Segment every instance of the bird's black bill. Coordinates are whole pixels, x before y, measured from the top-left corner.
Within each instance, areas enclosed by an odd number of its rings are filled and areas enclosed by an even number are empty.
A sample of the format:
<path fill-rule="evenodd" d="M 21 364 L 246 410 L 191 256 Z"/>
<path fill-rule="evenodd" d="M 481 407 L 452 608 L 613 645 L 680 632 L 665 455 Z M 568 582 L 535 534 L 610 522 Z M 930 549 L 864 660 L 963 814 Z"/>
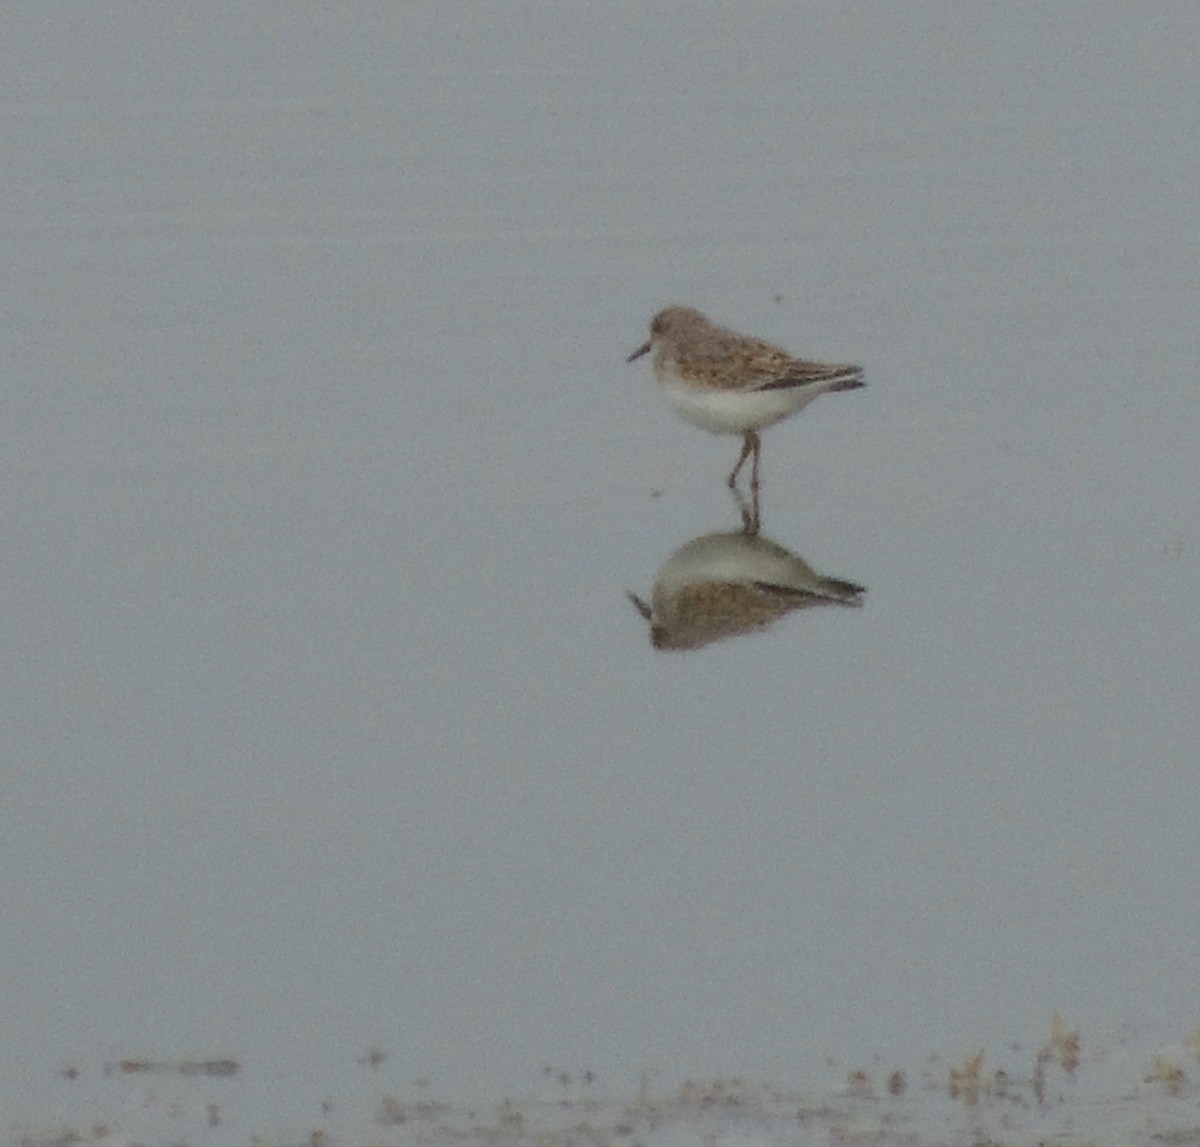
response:
<path fill-rule="evenodd" d="M 627 357 L 627 363 L 631 363 L 650 351 L 652 344 L 649 340 Z"/>

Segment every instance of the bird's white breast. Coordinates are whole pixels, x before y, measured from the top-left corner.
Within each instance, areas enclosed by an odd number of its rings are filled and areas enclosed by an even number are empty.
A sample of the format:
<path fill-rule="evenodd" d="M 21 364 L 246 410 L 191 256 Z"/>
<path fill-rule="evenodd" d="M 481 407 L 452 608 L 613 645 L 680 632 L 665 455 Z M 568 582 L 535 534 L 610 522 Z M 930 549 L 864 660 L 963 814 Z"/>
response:
<path fill-rule="evenodd" d="M 703 388 L 692 385 L 672 372 L 664 371 L 659 379 L 668 398 L 680 416 L 690 423 L 714 433 L 725 434 L 741 434 L 768 426 L 801 409 L 820 393 L 820 387 L 791 387 L 752 391 L 737 391 Z"/>

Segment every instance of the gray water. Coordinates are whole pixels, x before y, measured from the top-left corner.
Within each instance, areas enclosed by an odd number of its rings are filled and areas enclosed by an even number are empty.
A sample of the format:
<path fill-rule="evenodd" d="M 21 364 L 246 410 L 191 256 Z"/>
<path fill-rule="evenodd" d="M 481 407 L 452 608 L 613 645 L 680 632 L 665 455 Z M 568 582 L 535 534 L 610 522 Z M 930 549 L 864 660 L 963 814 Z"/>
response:
<path fill-rule="evenodd" d="M 3 737 L 0 1127 L 92 1116 L 119 1059 L 235 1058 L 251 1078 L 257 1130 L 309 1125 L 369 1047 L 386 1052 L 392 1077 L 462 1099 L 533 1093 L 547 1069 L 592 1072 L 616 1092 L 648 1079 L 841 1080 L 849 1063 L 1037 1043 L 1056 1009 L 1088 1031 L 1159 1027 L 1181 1040 L 1200 1020 L 1200 789 L 1197 277 L 1200 260 L 1200 8 L 1182 3 L 1058 5 L 550 4 L 14 5 L 0 49 L 3 227 Z M 671 551 L 740 520 L 723 481 L 739 446 L 678 421 L 642 362 L 625 365 L 655 309 L 679 301 L 810 357 L 863 362 L 870 387 L 829 397 L 764 436 L 763 533 L 821 571 L 867 587 L 862 609 L 815 609 L 690 653 L 657 652 L 625 591 L 645 597 Z"/>

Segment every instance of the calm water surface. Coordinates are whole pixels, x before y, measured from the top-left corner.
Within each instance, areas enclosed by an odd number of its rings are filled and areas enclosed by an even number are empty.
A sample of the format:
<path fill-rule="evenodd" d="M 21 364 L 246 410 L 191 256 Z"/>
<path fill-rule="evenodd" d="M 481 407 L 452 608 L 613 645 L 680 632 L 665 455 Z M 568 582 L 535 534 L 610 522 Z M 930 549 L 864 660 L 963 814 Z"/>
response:
<path fill-rule="evenodd" d="M 120 1060 L 237 1059 L 245 1123 L 264 1135 L 319 1125 L 322 1101 L 361 1088 L 367 1049 L 386 1051 L 387 1079 L 465 1100 L 544 1091 L 544 1069 L 594 1073 L 614 1093 L 693 1076 L 818 1085 L 875 1056 L 899 1066 L 1040 1042 L 1056 1009 L 1088 1033 L 1146 1024 L 1182 1041 L 1199 1021 L 1200 812 L 1196 793 L 1200 426 L 1196 403 L 1200 10 L 1183 4 L 976 8 L 673 4 L 655 7 L 529 3 L 512 6 L 205 8 L 205 15 L 31 5 L 13 15 L 3 52 L 3 527 L 5 795 L 0 814 L 5 1022 L 0 1081 L 4 1131 L 66 1119 L 134 1121 Z M 688 652 L 658 651 L 627 592 L 649 600 L 660 567 L 692 539 L 738 530 L 741 513 L 722 483 L 738 447 L 679 422 L 642 364 L 624 365 L 657 308 L 683 302 L 807 355 L 866 364 L 868 389 L 829 397 L 764 436 L 763 535 L 816 570 L 866 587 L 862 608 L 813 608 Z"/>

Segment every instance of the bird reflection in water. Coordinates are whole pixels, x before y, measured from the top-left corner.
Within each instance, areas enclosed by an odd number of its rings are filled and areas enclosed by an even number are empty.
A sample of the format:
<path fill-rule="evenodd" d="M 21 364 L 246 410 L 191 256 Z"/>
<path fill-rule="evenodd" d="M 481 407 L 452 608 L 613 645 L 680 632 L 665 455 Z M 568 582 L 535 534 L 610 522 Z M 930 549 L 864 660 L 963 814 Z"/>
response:
<path fill-rule="evenodd" d="M 649 625 L 652 646 L 662 650 L 693 650 L 733 636 L 762 631 L 786 614 L 817 605 L 861 606 L 865 588 L 852 582 L 819 574 L 799 556 L 760 534 L 757 496 L 749 507 L 738 495 L 743 522 L 741 531 L 709 533 L 696 538 L 673 552 L 658 571 L 649 603 L 631 592 L 626 594 Z"/>

